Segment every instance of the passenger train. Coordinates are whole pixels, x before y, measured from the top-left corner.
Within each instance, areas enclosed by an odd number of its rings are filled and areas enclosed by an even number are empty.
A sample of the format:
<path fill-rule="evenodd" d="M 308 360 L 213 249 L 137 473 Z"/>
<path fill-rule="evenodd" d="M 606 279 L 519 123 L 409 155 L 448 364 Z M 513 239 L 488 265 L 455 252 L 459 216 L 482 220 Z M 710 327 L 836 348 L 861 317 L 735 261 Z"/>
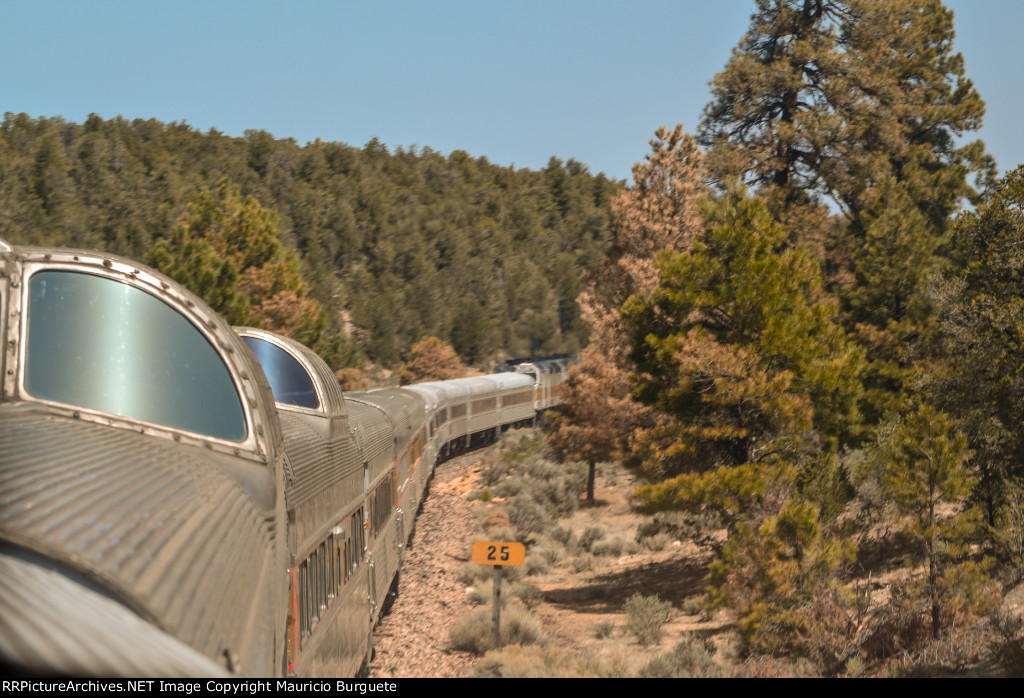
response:
<path fill-rule="evenodd" d="M 489 441 L 509 427 L 533 423 L 542 411 L 561 402 L 570 357 L 518 362 L 493 375 L 343 393 L 327 364 L 306 346 L 262 329 L 231 327 L 204 303 L 173 280 L 127 259 L 94 252 L 14 247 L 0 241 L 0 515 L 0 667 L 8 674 L 211 676 L 353 676 L 366 666 L 372 651 L 372 632 L 394 583 L 434 466 L 443 459 Z"/>

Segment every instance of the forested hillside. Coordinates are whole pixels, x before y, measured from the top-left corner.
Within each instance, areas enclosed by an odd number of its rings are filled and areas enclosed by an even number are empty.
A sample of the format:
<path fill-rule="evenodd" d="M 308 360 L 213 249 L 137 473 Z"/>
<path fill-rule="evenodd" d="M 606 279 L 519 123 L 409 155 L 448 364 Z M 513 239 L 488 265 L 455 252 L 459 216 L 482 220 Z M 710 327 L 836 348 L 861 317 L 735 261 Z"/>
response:
<path fill-rule="evenodd" d="M 389 150 L 375 139 L 361 148 L 317 141 L 304 146 L 257 130 L 235 139 L 213 131 L 202 133 L 185 124 L 89 117 L 84 124 L 7 113 L 0 128 L 0 237 L 16 244 L 47 244 L 100 249 L 128 256 L 222 289 L 240 289 L 254 314 L 234 316 L 233 321 L 262 322 L 283 331 L 296 329 L 337 368 L 369 360 L 393 367 L 403 361 L 411 345 L 429 334 L 451 342 L 465 362 L 476 363 L 511 354 L 578 350 L 587 340 L 576 303 L 581 271 L 600 260 L 610 237 L 610 201 L 619 185 L 575 162 L 552 159 L 543 172 L 501 167 L 459 151 L 446 156 L 426 148 Z M 213 230 L 231 219 L 259 221 L 249 232 L 263 237 L 264 258 L 245 260 Z M 307 298 L 306 317 L 273 317 L 290 300 Z M 226 306 L 238 308 L 239 298 L 222 298 Z M 202 255 L 193 240 L 205 239 Z"/>

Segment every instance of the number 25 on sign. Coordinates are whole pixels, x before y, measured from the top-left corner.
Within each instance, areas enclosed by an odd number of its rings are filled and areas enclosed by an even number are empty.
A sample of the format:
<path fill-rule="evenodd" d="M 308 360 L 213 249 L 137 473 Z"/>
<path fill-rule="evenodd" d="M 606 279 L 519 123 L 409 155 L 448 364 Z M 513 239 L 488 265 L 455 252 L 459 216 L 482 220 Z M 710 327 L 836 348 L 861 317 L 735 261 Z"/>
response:
<path fill-rule="evenodd" d="M 472 560 L 477 563 L 487 565 L 518 566 L 524 563 L 525 557 L 525 547 L 522 543 L 510 542 L 478 541 L 473 544 L 472 551 Z"/>

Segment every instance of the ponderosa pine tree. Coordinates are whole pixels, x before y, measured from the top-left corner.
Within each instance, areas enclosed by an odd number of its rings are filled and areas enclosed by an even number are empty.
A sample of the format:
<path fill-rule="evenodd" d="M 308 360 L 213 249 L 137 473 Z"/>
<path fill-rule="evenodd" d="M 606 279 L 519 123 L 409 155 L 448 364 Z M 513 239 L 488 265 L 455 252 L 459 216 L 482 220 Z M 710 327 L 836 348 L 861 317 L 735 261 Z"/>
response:
<path fill-rule="evenodd" d="M 962 214 L 956 222 L 952 248 L 957 268 L 943 284 L 937 284 L 938 334 L 941 362 L 937 362 L 922 376 L 930 399 L 957 420 L 975 454 L 978 481 L 975 496 L 983 506 L 989 526 L 997 526 L 997 514 L 1007 492 L 1015 489 L 1010 483 L 1024 478 L 1020 455 L 1024 450 L 1024 327 L 1024 288 L 1021 271 L 1024 267 L 1024 165 L 1009 173 L 992 188 L 990 197 L 974 211 Z"/>
<path fill-rule="evenodd" d="M 706 107 L 700 133 L 706 147 L 709 170 L 715 178 L 742 176 L 768 201 L 776 218 L 788 228 L 792 239 L 818 249 L 822 236 L 828 236 L 828 267 L 843 301 L 844 323 L 869 350 L 867 417 L 873 422 L 898 399 L 915 355 L 904 348 L 924 345 L 922 325 L 929 311 L 922 289 L 929 272 L 939 261 L 935 254 L 947 235 L 949 218 L 974 192 L 968 179 L 972 174 L 988 177 L 992 168 L 980 142 L 960 144 L 959 137 L 980 127 L 985 106 L 964 73 L 962 57 L 953 51 L 953 15 L 937 0 L 759 0 L 748 31 L 725 68 L 712 82 L 713 101 Z M 831 226 L 821 207 L 827 201 L 843 213 Z M 899 217 L 898 231 L 887 228 Z"/>
<path fill-rule="evenodd" d="M 791 247 L 763 201 L 750 197 L 740 186 L 707 205 L 707 225 L 688 252 L 659 255 L 660 283 L 647 298 L 635 296 L 624 306 L 639 383 L 634 395 L 657 412 L 660 420 L 633 435 L 634 453 L 646 477 L 658 481 L 636 492 L 649 509 L 714 509 L 735 523 L 768 489 L 792 478 L 801 462 L 849 441 L 857 434 L 862 352 L 847 343 L 837 319 L 836 303 L 823 298 L 819 268 L 804 249 Z"/>
<path fill-rule="evenodd" d="M 969 465 L 970 452 L 964 435 L 955 430 L 952 420 L 928 405 L 921 404 L 901 418 L 881 426 L 877 445 L 870 450 L 869 464 L 886 500 L 894 505 L 898 516 L 892 522 L 914 542 L 915 551 L 923 563 L 923 570 L 915 575 L 908 587 L 908 597 L 930 618 L 933 637 L 937 637 L 949 618 L 963 608 L 987 612 L 998 599 L 997 585 L 988 577 L 985 564 L 971 559 L 971 542 L 983 532 L 982 513 L 968 502 L 975 480 Z"/>
<path fill-rule="evenodd" d="M 400 381 L 403 386 L 420 382 L 449 380 L 463 377 L 465 369 L 454 349 L 438 337 L 428 336 L 413 345 L 405 362 L 398 371 Z"/>

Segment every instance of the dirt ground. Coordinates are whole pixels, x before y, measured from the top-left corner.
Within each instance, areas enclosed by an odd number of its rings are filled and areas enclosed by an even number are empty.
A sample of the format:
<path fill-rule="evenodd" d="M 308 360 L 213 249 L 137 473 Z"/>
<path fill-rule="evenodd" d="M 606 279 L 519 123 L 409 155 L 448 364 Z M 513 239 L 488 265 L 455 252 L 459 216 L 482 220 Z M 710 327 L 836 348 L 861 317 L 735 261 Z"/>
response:
<path fill-rule="evenodd" d="M 480 657 L 449 648 L 449 627 L 476 607 L 470 600 L 471 589 L 460 578 L 470 555 L 471 539 L 479 534 L 473 508 L 481 504 L 467 500 L 466 494 L 477 487 L 482 451 L 440 464 L 417 522 L 411 546 L 406 553 L 396 598 L 388 615 L 383 618 L 375 632 L 375 658 L 371 668 L 371 678 L 472 676 Z M 625 630 L 624 600 L 635 593 L 656 594 L 679 609 L 686 598 L 701 593 L 708 560 L 692 547 L 676 543 L 659 552 L 636 552 L 601 561 L 599 569 L 574 572 L 568 560 L 550 569 L 547 573 L 526 578 L 540 589 L 544 600 L 531 610 L 541 620 L 550 643 L 582 653 L 633 656 L 639 648 Z M 632 542 L 642 518 L 632 511 L 627 498 L 633 482 L 620 476 L 615 478 L 599 477 L 594 506 L 584 506 L 572 516 L 557 523 L 578 533 L 598 523 L 612 535 Z M 702 623 L 698 617 L 676 614 L 666 628 L 666 636 L 659 647 L 645 648 L 643 656 L 669 650 L 682 632 L 701 628 L 716 629 L 721 623 Z M 595 627 L 604 621 L 615 625 L 609 637 L 595 638 Z"/>
<path fill-rule="evenodd" d="M 724 611 L 709 619 L 685 612 L 703 592 L 710 555 L 691 544 L 669 541 L 662 550 L 652 551 L 631 544 L 620 557 L 599 556 L 591 569 L 580 569 L 568 555 L 541 574 L 534 574 L 522 579 L 540 589 L 540 597 L 530 611 L 542 622 L 548 645 L 620 670 L 622 675 L 633 675 L 654 658 L 671 650 L 683 636 L 700 630 L 716 646 L 715 663 L 729 676 L 737 667 L 734 624 Z M 477 523 L 485 517 L 488 506 L 478 500 L 470 501 L 466 494 L 479 489 L 480 468 L 487 451 L 478 451 L 439 465 L 403 563 L 397 598 L 374 632 L 375 658 L 370 669 L 370 677 L 473 677 L 482 658 L 450 647 L 449 629 L 460 619 L 479 607 L 470 598 L 474 590 L 463 579 L 473 537 L 481 535 Z M 570 528 L 577 537 L 589 527 L 600 526 L 609 538 L 616 537 L 632 543 L 644 518 L 633 512 L 627 499 L 635 484 L 621 468 L 599 471 L 593 506 L 582 506 L 575 514 L 556 523 L 563 528 Z M 675 608 L 660 644 L 643 648 L 626 628 L 625 600 L 635 594 L 657 595 Z M 959 676 L 998 676 L 1000 671 L 982 654 L 952 675 Z M 1019 615 L 1024 609 L 1024 588 L 1018 587 L 1005 595 L 1002 609 Z M 771 670 L 764 672 L 755 667 L 751 675 L 774 675 Z"/>

